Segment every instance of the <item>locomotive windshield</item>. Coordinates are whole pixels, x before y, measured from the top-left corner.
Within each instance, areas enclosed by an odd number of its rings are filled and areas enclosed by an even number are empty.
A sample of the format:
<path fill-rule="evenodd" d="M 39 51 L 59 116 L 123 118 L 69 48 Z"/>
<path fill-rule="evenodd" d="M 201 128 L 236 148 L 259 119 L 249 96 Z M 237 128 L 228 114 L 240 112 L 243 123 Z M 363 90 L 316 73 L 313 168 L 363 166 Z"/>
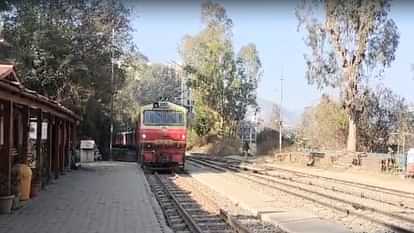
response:
<path fill-rule="evenodd" d="M 182 112 L 174 111 L 164 111 L 150 110 L 146 110 L 148 111 L 144 111 L 144 116 L 143 123 L 146 125 L 178 125 L 180 126 L 184 125 L 184 115 Z"/>

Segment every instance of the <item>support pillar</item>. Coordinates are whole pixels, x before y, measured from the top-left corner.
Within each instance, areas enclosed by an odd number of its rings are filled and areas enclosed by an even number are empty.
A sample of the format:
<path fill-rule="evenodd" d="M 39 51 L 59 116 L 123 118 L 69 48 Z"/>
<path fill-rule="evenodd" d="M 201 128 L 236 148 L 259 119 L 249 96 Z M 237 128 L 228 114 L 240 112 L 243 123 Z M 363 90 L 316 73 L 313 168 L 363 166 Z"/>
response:
<path fill-rule="evenodd" d="M 62 147 L 62 154 L 61 167 L 61 171 L 63 175 L 66 169 L 67 163 L 67 130 L 66 125 L 67 127 L 66 121 L 62 121 L 62 132 L 63 136 Z"/>
<path fill-rule="evenodd" d="M 55 117 L 53 122 L 52 145 L 52 169 L 54 176 L 55 180 L 59 178 L 59 142 L 60 138 L 59 129 L 59 124 L 57 119 Z"/>
<path fill-rule="evenodd" d="M 59 127 L 59 141 L 58 145 L 59 157 L 58 168 L 59 166 L 59 173 L 62 174 L 63 174 L 63 170 L 64 162 L 63 153 L 64 149 L 63 146 L 65 138 L 65 133 L 63 129 L 63 121 L 61 120 L 59 120 L 58 129 Z"/>
<path fill-rule="evenodd" d="M 51 179 L 52 175 L 52 164 L 53 158 L 52 160 L 53 154 L 53 120 L 51 115 L 49 113 L 48 115 L 47 136 L 47 159 L 48 157 L 47 164 L 47 182 L 49 183 Z"/>
<path fill-rule="evenodd" d="M 36 127 L 36 168 L 38 176 L 39 176 L 38 179 L 42 184 L 43 176 L 43 156 L 41 148 L 42 146 L 41 140 L 42 132 L 42 125 L 43 119 L 42 110 L 40 109 L 38 109 L 36 113 L 37 122 Z"/>
<path fill-rule="evenodd" d="M 5 150 L 4 148 L 5 153 L 0 156 L 0 167 L 1 175 L 5 176 L 7 180 L 7 193 L 11 195 L 11 177 L 12 159 L 12 155 L 15 151 L 14 144 L 14 131 L 13 127 L 14 115 L 13 101 L 9 101 L 4 104 L 5 108 L 4 115 L 4 144 Z"/>
<path fill-rule="evenodd" d="M 68 122 L 67 124 L 68 134 L 68 144 L 67 149 L 68 157 L 67 162 L 68 160 L 67 166 L 69 171 L 72 167 L 73 145 L 73 126 L 72 124 Z"/>
<path fill-rule="evenodd" d="M 21 158 L 23 161 L 27 162 L 28 157 L 31 157 L 31 148 L 29 148 L 29 140 L 30 120 L 30 110 L 28 106 L 24 106 L 22 112 L 22 132 L 19 132 L 19 134 L 22 133 L 22 139 L 23 139 L 22 143 Z"/>
<path fill-rule="evenodd" d="M 71 148 L 74 154 L 76 150 L 76 145 L 78 145 L 77 132 L 77 125 L 76 123 L 72 123 L 72 126 L 71 131 L 72 129 L 71 136 L 72 143 L 71 144 Z M 76 157 L 74 157 L 72 161 L 74 162 L 72 163 L 76 163 Z M 72 155 L 75 156 L 75 154 Z"/>

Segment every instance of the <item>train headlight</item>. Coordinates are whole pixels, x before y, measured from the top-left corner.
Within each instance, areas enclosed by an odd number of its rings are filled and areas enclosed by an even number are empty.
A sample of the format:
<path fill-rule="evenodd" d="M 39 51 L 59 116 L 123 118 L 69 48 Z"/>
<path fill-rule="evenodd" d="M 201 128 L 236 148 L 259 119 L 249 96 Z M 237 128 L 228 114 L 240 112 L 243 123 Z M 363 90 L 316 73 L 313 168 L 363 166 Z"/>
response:
<path fill-rule="evenodd" d="M 147 135 L 146 137 L 146 134 L 142 134 L 142 138 L 145 139 L 146 139 Z"/>
<path fill-rule="evenodd" d="M 184 133 L 181 138 L 183 139 L 181 140 L 185 140 L 186 139 L 186 135 Z"/>

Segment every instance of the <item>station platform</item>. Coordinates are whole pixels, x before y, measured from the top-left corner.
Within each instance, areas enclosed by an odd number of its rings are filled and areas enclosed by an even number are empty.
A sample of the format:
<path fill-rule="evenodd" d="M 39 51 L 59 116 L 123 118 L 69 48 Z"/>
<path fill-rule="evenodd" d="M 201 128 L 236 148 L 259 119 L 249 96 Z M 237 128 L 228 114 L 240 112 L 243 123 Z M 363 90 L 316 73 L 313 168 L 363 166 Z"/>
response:
<path fill-rule="evenodd" d="M 84 164 L 79 170 L 70 172 L 58 179 L 55 184 L 48 185 L 46 190 L 41 191 L 39 196 L 31 200 L 22 208 L 15 211 L 10 215 L 0 215 L 0 233 L 110 233 L 153 233 L 170 232 L 163 219 L 162 213 L 151 193 L 142 170 L 138 168 L 136 163 L 114 162 L 98 162 L 94 163 Z"/>
<path fill-rule="evenodd" d="M 225 172 L 215 172 L 211 170 L 197 167 L 187 166 L 187 167 L 192 177 L 220 194 L 230 199 L 236 204 L 252 213 L 254 215 L 258 216 L 263 220 L 271 223 L 287 233 L 319 233 L 323 232 L 336 233 L 350 233 L 351 231 L 341 224 L 322 219 L 312 214 L 301 209 L 287 209 L 281 206 L 277 197 L 265 193 L 259 190 L 257 186 L 253 187 L 246 185 L 244 181 L 234 177 L 231 173 Z"/>

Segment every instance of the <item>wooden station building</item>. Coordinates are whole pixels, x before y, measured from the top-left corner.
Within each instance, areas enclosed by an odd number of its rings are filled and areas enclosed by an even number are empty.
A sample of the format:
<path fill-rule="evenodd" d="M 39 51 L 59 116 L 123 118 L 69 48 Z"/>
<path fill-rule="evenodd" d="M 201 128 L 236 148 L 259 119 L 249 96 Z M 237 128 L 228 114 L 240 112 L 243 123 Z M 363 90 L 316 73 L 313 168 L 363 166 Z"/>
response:
<path fill-rule="evenodd" d="M 7 183 L 8 190 L 12 193 L 12 168 L 14 164 L 24 162 L 32 168 L 33 176 L 32 181 L 40 182 L 42 186 L 48 183 L 53 179 L 57 179 L 66 169 L 70 168 L 76 139 L 76 131 L 80 118 L 74 113 L 57 102 L 52 100 L 26 88 L 20 83 L 13 65 L 6 65 L 0 64 L 0 174 Z"/>

